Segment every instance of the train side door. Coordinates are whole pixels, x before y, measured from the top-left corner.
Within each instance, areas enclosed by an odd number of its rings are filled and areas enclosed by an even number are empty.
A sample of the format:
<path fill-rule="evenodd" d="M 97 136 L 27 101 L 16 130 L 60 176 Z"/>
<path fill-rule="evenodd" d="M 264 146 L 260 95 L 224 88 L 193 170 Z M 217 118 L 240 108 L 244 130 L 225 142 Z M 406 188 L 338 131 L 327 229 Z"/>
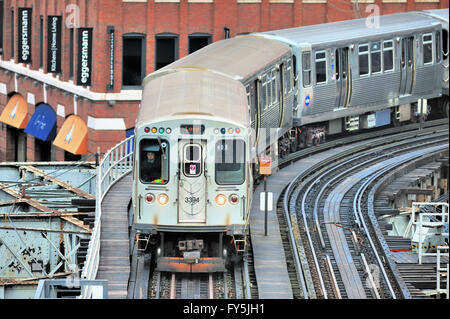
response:
<path fill-rule="evenodd" d="M 180 140 L 178 144 L 179 146 L 179 159 L 180 167 L 178 188 L 178 223 L 206 223 L 206 204 L 207 194 L 206 189 L 207 185 L 206 176 L 204 173 L 205 169 L 206 145 L 206 141 L 194 140 Z"/>
<path fill-rule="evenodd" d="M 349 58 L 349 50 L 347 46 L 343 48 L 339 48 L 335 50 L 335 75 L 337 88 L 336 107 L 347 107 L 349 103 L 351 84 L 351 78 Z"/>
<path fill-rule="evenodd" d="M 407 95 L 411 94 L 414 82 L 413 80 L 414 76 L 415 63 L 414 54 L 414 37 L 408 37 L 402 39 L 401 57 L 400 64 L 401 71 L 400 90 L 400 95 Z"/>

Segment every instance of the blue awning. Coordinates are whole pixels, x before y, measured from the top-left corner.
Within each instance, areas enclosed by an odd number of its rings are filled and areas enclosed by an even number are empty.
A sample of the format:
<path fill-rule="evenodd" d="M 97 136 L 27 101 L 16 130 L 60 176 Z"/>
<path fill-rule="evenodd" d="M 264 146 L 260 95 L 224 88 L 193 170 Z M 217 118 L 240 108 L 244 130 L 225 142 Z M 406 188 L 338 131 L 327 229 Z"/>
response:
<path fill-rule="evenodd" d="M 44 141 L 50 141 L 56 138 L 56 114 L 52 107 L 47 104 L 40 104 L 36 109 L 24 131 L 24 132 Z"/>

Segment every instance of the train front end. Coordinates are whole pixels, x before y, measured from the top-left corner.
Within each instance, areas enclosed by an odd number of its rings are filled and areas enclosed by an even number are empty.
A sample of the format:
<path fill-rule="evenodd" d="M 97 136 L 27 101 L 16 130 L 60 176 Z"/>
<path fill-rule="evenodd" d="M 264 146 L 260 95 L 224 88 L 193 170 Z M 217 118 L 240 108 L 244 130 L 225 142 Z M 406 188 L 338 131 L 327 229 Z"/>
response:
<path fill-rule="evenodd" d="M 247 118 L 241 109 L 247 110 L 244 87 L 238 82 L 209 72 L 190 71 L 176 71 L 148 81 L 144 89 L 141 111 L 136 128 L 136 146 L 133 191 L 134 212 L 134 223 L 138 234 L 137 239 L 138 250 L 153 253 L 158 271 L 179 272 L 214 272 L 225 271 L 226 265 L 239 255 L 245 248 L 251 193 L 251 179 L 248 166 L 250 132 L 247 123 Z"/>

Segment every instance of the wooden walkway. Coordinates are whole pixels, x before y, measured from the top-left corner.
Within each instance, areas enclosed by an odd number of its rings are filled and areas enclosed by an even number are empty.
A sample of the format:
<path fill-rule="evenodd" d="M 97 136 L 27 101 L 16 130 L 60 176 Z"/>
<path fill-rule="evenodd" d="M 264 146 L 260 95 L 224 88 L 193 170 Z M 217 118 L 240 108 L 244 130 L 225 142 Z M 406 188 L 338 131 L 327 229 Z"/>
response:
<path fill-rule="evenodd" d="M 103 200 L 101 222 L 101 233 L 100 240 L 101 242 L 99 267 L 97 275 L 97 279 L 104 279 L 108 280 L 108 298 L 127 298 L 128 284 L 130 272 L 130 257 L 128 224 L 128 205 L 131 198 L 132 184 L 132 178 L 130 173 L 116 183 L 109 191 Z"/>

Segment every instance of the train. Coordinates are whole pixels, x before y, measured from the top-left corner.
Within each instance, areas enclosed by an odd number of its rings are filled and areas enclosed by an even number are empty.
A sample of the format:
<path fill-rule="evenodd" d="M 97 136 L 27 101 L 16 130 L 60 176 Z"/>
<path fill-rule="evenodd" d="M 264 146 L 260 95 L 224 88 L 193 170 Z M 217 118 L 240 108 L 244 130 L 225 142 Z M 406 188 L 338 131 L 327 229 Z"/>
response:
<path fill-rule="evenodd" d="M 133 174 L 133 203 L 137 250 L 142 253 L 151 253 L 157 271 L 202 273 L 225 271 L 245 253 L 248 242 L 250 211 L 255 180 L 259 177 L 258 163 L 262 157 L 270 158 L 275 167 L 280 158 L 305 147 L 312 147 L 337 134 L 355 134 L 363 130 L 424 120 L 433 112 L 448 118 L 448 9 L 380 15 L 376 28 L 367 23 L 367 18 L 241 35 L 213 43 L 148 75 L 143 81 L 142 99 L 135 126 L 135 150 Z"/>

